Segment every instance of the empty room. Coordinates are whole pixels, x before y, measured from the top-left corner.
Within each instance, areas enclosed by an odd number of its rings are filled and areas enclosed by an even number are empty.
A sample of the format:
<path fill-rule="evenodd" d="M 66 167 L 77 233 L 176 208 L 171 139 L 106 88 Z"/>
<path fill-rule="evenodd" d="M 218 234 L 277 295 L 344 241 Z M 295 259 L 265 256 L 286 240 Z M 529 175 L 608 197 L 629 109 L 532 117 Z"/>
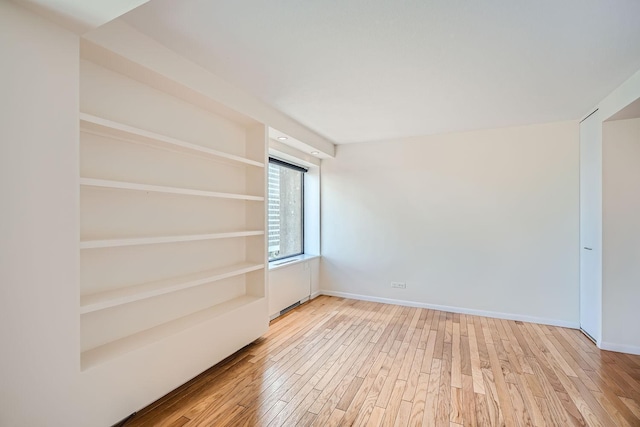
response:
<path fill-rule="evenodd" d="M 527 1 L 517 0 L 329 1 L 137 0 L 0 0 L 1 151 L 0 342 L 0 427 L 269 426 L 640 426 L 640 2 L 633 0 Z"/>

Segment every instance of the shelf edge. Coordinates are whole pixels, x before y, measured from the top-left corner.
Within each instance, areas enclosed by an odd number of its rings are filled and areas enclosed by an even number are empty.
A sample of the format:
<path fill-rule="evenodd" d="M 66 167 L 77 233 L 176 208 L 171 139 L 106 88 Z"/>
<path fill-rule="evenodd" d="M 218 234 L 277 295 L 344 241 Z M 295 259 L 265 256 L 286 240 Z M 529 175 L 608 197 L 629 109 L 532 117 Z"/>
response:
<path fill-rule="evenodd" d="M 81 123 L 80 130 L 85 132 L 97 134 L 103 136 L 114 136 L 118 137 L 120 135 L 112 135 L 113 131 L 122 133 L 147 139 L 147 141 L 127 141 L 134 143 L 159 143 L 168 144 L 180 149 L 216 157 L 224 160 L 237 162 L 242 164 L 264 168 L 264 163 L 233 154 L 227 153 L 200 145 L 191 143 L 175 138 L 142 129 L 86 113 L 80 113 L 79 117 Z M 82 125 L 83 122 L 90 125 L 106 129 L 105 131 L 101 132 Z M 162 149 L 164 147 L 157 147 Z"/>
<path fill-rule="evenodd" d="M 179 291 L 222 280 L 244 274 L 264 268 L 265 264 L 252 264 L 227 272 L 209 275 L 201 278 L 183 282 L 177 281 L 177 283 L 141 292 L 137 294 L 117 296 L 118 291 L 110 291 L 84 296 L 89 300 L 93 296 L 97 301 L 84 304 L 81 303 L 80 310 L 80 314 L 86 314 L 125 304 Z M 134 288 L 145 284 L 132 286 Z M 109 298 L 109 294 L 116 295 Z M 103 298 L 99 297 L 103 294 Z"/>
<path fill-rule="evenodd" d="M 219 304 L 155 326 L 90 349 L 81 352 L 81 370 L 84 371 L 102 364 L 136 350 L 180 333 L 199 324 L 252 305 L 266 298 L 248 295 L 243 295 Z"/>
<path fill-rule="evenodd" d="M 255 231 L 246 231 L 222 233 L 197 234 L 193 235 L 162 236 L 154 237 L 116 239 L 93 240 L 81 241 L 79 246 L 81 250 L 86 249 L 95 249 L 115 247 L 135 246 L 146 245 L 172 243 L 188 242 L 195 241 L 222 239 L 240 237 L 246 237 L 264 235 L 264 231 L 257 230 Z"/>
<path fill-rule="evenodd" d="M 255 196 L 243 194 L 216 192 L 203 190 L 189 189 L 184 188 L 135 183 L 131 182 L 110 180 L 94 178 L 80 177 L 80 185 L 88 187 L 108 188 L 137 191 L 144 191 L 160 193 L 207 197 L 221 198 L 254 201 L 264 201 L 264 197 L 260 196 Z"/>

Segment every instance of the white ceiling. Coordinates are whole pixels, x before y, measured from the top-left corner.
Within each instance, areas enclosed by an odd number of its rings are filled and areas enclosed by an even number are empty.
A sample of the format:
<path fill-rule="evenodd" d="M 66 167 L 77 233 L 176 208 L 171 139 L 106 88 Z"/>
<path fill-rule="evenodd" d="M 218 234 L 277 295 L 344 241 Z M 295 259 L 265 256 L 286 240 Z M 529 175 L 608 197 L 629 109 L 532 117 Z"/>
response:
<path fill-rule="evenodd" d="M 331 1 L 309 0 L 153 0 L 124 16 L 125 21 L 175 51 L 270 104 L 320 134 L 337 143 L 345 143 L 577 119 L 640 68 L 640 0 L 405 0 L 349 0 Z"/>

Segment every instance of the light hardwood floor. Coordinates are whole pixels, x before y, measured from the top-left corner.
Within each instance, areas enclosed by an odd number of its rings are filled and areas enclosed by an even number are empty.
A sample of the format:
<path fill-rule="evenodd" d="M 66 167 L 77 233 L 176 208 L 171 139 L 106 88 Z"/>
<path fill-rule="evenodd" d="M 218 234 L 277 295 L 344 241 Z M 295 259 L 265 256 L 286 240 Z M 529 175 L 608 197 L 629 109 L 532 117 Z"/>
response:
<path fill-rule="evenodd" d="M 351 425 L 374 426 L 440 425 L 444 426 L 535 425 L 640 426 L 640 357 L 598 350 L 580 331 L 541 325 L 321 296 L 274 321 L 265 336 L 138 413 L 126 426 L 334 426 Z"/>

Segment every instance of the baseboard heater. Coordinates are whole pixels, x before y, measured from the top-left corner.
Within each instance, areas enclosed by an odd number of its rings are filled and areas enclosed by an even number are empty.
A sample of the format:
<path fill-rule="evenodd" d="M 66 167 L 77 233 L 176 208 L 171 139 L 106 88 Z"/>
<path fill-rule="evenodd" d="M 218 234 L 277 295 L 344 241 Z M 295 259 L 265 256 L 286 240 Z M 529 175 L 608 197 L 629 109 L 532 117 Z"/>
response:
<path fill-rule="evenodd" d="M 279 315 L 281 316 L 285 314 L 295 308 L 301 305 L 301 303 L 302 302 L 298 301 L 293 304 L 287 307 L 280 311 Z"/>

